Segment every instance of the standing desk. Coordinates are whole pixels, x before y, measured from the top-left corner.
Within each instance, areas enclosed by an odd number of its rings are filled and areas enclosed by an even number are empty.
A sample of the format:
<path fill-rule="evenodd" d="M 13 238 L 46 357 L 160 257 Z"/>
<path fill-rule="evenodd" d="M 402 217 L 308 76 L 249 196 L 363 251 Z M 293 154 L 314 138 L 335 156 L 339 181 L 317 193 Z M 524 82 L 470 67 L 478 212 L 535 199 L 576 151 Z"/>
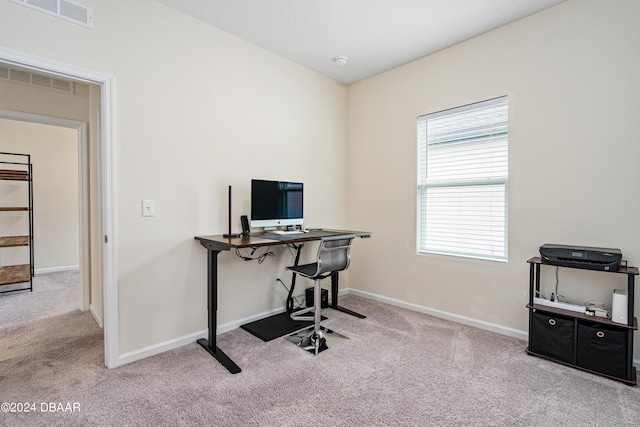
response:
<path fill-rule="evenodd" d="M 194 237 L 207 249 L 208 261 L 208 339 L 200 339 L 196 341 L 233 374 L 241 372 L 240 367 L 216 346 L 217 318 L 217 268 L 217 256 L 220 252 L 234 249 L 253 248 L 318 241 L 325 237 L 347 234 L 355 234 L 358 238 L 371 238 L 371 232 L 340 230 L 317 229 L 304 233 L 278 235 L 269 233 L 242 235 L 237 238 L 227 238 L 221 235 L 205 236 L 198 236 Z M 332 296 L 329 307 L 361 318 L 365 317 L 338 305 L 338 274 L 334 273 L 331 277 Z"/>

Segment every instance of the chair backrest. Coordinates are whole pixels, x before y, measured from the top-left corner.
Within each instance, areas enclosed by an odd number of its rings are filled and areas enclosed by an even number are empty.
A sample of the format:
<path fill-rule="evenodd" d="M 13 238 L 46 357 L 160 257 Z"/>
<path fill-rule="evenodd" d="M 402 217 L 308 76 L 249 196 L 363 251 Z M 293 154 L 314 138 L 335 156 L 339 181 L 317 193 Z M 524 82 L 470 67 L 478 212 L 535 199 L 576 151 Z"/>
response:
<path fill-rule="evenodd" d="M 318 249 L 317 270 L 314 276 L 329 273 L 346 270 L 349 266 L 350 262 L 350 251 L 351 245 L 356 236 L 352 234 L 347 235 L 341 235 L 322 238 Z"/>

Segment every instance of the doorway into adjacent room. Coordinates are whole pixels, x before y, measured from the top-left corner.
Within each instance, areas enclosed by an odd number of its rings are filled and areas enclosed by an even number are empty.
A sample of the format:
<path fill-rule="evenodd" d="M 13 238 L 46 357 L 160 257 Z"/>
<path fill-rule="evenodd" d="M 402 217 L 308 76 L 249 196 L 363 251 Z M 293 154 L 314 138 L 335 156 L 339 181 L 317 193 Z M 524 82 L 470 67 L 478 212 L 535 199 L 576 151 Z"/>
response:
<path fill-rule="evenodd" d="M 43 124 L 42 121 L 55 122 L 54 119 L 16 113 L 0 111 L 0 117 L 15 117 L 23 120 L 0 118 L 0 146 L 2 169 L 9 170 L 27 167 L 19 163 L 29 161 L 31 172 L 31 182 L 4 180 L 0 181 L 0 201 L 2 206 L 19 206 L 26 201 L 31 187 L 32 221 L 31 228 L 27 222 L 29 215 L 22 211 L 4 211 L 0 219 L 0 236 L 20 235 L 31 229 L 33 237 L 27 246 L 5 247 L 0 255 L 0 265 L 4 267 L 28 262 L 30 252 L 35 275 L 32 279 L 32 291 L 24 291 L 29 283 L 1 284 L 0 293 L 0 329 L 14 327 L 79 309 L 86 310 L 89 305 L 81 298 L 91 292 L 89 280 L 80 280 L 90 265 L 80 265 L 80 238 L 81 234 L 80 219 L 81 207 L 79 193 L 86 179 L 78 172 L 84 169 L 79 161 L 79 152 L 85 152 L 86 138 L 80 138 L 78 128 L 85 128 L 84 124 L 63 122 L 66 126 Z"/>
<path fill-rule="evenodd" d="M 32 110 L 25 109 L 22 96 L 0 97 L 0 118 L 69 128 L 77 130 L 78 184 L 78 258 L 79 272 L 78 279 L 82 284 L 78 305 L 83 310 L 90 310 L 99 325 L 104 327 L 104 362 L 107 367 L 118 367 L 117 290 L 115 286 L 115 243 L 113 153 L 113 117 L 114 113 L 113 98 L 113 76 L 0 47 L 0 67 L 14 67 L 22 71 L 85 85 L 91 93 L 90 100 L 86 105 L 86 119 L 60 118 L 64 105 L 36 103 Z M 10 99 L 22 105 L 8 109 L 4 103 Z M 53 107 L 53 110 L 43 111 L 47 107 Z"/>

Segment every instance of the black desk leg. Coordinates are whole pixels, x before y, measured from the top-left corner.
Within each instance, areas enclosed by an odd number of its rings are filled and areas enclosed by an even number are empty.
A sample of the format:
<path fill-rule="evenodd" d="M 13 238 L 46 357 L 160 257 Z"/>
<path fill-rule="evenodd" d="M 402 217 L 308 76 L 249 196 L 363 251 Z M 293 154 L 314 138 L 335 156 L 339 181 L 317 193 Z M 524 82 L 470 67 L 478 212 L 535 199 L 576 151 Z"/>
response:
<path fill-rule="evenodd" d="M 338 305 L 338 294 L 339 290 L 338 283 L 338 272 L 334 272 L 331 276 L 331 299 L 330 308 L 352 315 L 361 319 L 367 318 L 363 315 L 345 308 Z"/>
<path fill-rule="evenodd" d="M 200 339 L 196 341 L 226 368 L 233 374 L 241 372 L 241 369 L 222 351 L 216 345 L 217 319 L 217 256 L 220 251 L 208 249 L 208 254 L 208 339 Z"/>

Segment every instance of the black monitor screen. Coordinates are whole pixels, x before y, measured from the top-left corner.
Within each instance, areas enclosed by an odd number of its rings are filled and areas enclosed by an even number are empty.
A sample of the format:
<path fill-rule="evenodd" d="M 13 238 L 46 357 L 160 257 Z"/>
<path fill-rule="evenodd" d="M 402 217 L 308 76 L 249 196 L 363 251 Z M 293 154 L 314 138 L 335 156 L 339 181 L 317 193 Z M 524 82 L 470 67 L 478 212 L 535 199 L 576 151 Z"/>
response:
<path fill-rule="evenodd" d="M 251 180 L 251 221 L 288 220 L 303 220 L 303 183 L 262 180 Z M 279 224 L 285 224 L 284 221 Z"/>

